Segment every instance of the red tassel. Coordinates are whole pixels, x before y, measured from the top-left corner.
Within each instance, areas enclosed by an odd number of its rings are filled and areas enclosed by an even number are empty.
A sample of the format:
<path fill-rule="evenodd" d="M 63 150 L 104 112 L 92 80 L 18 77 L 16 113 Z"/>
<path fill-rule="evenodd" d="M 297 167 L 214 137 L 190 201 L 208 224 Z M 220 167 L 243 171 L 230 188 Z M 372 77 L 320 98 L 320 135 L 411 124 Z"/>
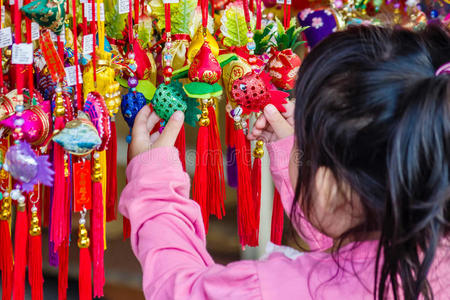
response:
<path fill-rule="evenodd" d="M 16 217 L 15 234 L 15 241 L 14 254 L 15 260 L 14 264 L 13 279 L 14 284 L 13 289 L 13 300 L 24 300 L 25 294 L 25 273 L 27 261 L 27 247 L 28 225 L 27 212 L 25 208 L 21 208 L 18 206 Z"/>
<path fill-rule="evenodd" d="M 67 223 L 65 204 L 66 195 L 65 190 L 64 161 L 64 149 L 56 143 L 53 143 L 54 150 L 53 154 L 54 168 L 55 173 L 54 176 L 54 183 L 52 209 L 50 236 L 50 241 L 53 241 L 55 248 L 53 249 L 57 250 L 67 235 Z M 64 128 L 64 117 L 56 117 L 55 124 L 55 129 L 60 129 Z"/>
<path fill-rule="evenodd" d="M 61 245 L 58 250 L 58 266 L 59 270 L 58 275 L 58 299 L 61 300 L 66 300 L 67 298 L 68 280 L 68 262 L 69 248 L 69 244 L 67 240 L 65 240 Z"/>
<path fill-rule="evenodd" d="M 254 157 L 254 159 L 251 176 L 252 180 L 252 187 L 253 201 L 255 210 L 254 213 L 256 224 L 256 230 L 254 231 L 253 240 L 252 242 L 258 244 L 259 236 L 260 211 L 261 203 L 261 158 Z"/>
<path fill-rule="evenodd" d="M 125 240 L 129 238 L 130 238 L 131 232 L 131 225 L 129 219 L 125 217 L 123 217 L 123 239 Z"/>
<path fill-rule="evenodd" d="M 209 222 L 209 215 L 207 207 L 208 195 L 208 180 L 207 176 L 208 152 L 208 126 L 200 126 L 198 134 L 197 142 L 196 157 L 196 165 L 194 177 L 193 188 L 193 198 L 200 206 L 204 223 L 205 228 L 205 232 L 208 232 Z"/>
<path fill-rule="evenodd" d="M 275 189 L 274 194 L 272 214 L 271 229 L 271 242 L 278 245 L 281 245 L 283 232 L 284 220 L 284 212 L 279 192 Z"/>
<path fill-rule="evenodd" d="M 91 269 L 91 258 L 89 248 L 80 248 L 79 269 L 79 300 L 92 300 L 92 287 L 91 280 L 92 276 Z"/>
<path fill-rule="evenodd" d="M 186 149 L 185 132 L 185 128 L 183 124 L 176 141 L 175 143 L 175 147 L 178 149 L 179 153 L 180 161 L 182 162 L 183 170 L 186 171 Z"/>
<path fill-rule="evenodd" d="M 238 129 L 235 133 L 236 158 L 238 169 L 238 185 L 237 189 L 238 197 L 238 231 L 241 245 L 244 247 L 245 245 L 256 246 L 254 237 L 256 228 L 256 222 L 254 213 L 255 209 L 252 197 L 252 190 L 250 174 L 250 163 L 246 138 L 243 132 L 243 129 Z"/>
<path fill-rule="evenodd" d="M 104 264 L 104 239 L 103 216 L 103 201 L 102 186 L 101 182 L 93 182 L 93 198 L 92 221 L 92 232 L 91 230 L 92 238 L 93 276 L 94 292 L 94 297 L 103 297 L 103 287 L 105 283 Z"/>
<path fill-rule="evenodd" d="M 109 222 L 117 219 L 117 215 L 116 207 L 117 195 L 117 144 L 116 123 L 111 121 L 111 139 L 110 137 L 107 153 L 107 184 L 106 207 L 106 221 Z"/>
<path fill-rule="evenodd" d="M 223 163 L 223 157 L 222 150 L 216 117 L 216 113 L 213 106 L 208 106 L 208 114 L 210 121 L 208 128 L 208 153 L 207 157 L 208 161 L 207 164 L 208 192 L 208 214 L 213 214 L 220 220 L 225 214 L 224 204 L 225 192 L 225 183 Z"/>
<path fill-rule="evenodd" d="M 30 210 L 31 216 L 30 221 L 29 240 L 29 244 L 28 251 L 29 249 L 28 275 L 28 279 L 31 289 L 31 300 L 43 300 L 43 285 L 44 281 L 42 271 L 42 240 L 39 214 L 39 210 L 33 211 L 32 209 Z"/>
<path fill-rule="evenodd" d="M 9 225 L 8 221 L 10 218 L 10 211 L 5 213 L 2 209 L 2 216 L 4 212 L 5 214 L 4 218 L 0 219 L 0 267 L 2 283 L 2 300 L 10 300 L 12 292 L 13 258 L 13 253 L 12 244 Z M 2 202 L 2 208 L 4 209 L 5 204 Z M 8 201 L 6 198 L 2 201 Z"/>

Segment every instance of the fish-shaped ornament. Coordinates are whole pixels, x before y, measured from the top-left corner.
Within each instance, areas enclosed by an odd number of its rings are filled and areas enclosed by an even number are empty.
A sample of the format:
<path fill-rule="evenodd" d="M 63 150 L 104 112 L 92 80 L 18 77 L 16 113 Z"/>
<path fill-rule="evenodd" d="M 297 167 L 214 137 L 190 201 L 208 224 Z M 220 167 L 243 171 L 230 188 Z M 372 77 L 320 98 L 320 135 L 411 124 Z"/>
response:
<path fill-rule="evenodd" d="M 271 81 L 271 77 L 265 72 L 258 74 L 253 71 L 246 74 L 242 77 L 235 80 L 232 85 L 231 94 L 235 104 L 242 108 L 242 114 L 246 115 L 252 112 L 261 112 L 267 104 L 272 104 L 281 112 L 286 111 L 282 104 L 287 103 L 286 98 L 290 95 L 287 93 L 273 88 Z"/>
<path fill-rule="evenodd" d="M 78 113 L 78 118 L 67 123 L 66 124 L 63 130 L 53 137 L 53 141 L 57 143 L 62 147 L 68 152 L 75 155 L 82 156 L 91 153 L 94 149 L 100 145 L 102 141 L 95 127 L 89 119 L 87 115 L 80 110 Z"/>
<path fill-rule="evenodd" d="M 37 156 L 28 143 L 22 140 L 20 143 L 10 147 L 5 156 L 5 160 L 3 165 L 3 169 L 11 174 L 12 177 L 22 183 L 22 190 L 26 192 L 31 192 L 35 184 L 41 183 L 47 186 L 51 186 L 53 183 L 53 178 L 54 172 L 52 169 L 47 155 Z"/>

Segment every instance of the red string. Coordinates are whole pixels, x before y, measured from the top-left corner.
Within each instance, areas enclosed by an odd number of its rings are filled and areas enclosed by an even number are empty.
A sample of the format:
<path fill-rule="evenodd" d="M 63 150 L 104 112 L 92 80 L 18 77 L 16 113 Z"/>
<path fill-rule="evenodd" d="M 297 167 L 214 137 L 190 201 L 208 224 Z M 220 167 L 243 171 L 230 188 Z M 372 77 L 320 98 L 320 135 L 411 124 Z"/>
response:
<path fill-rule="evenodd" d="M 74 62 L 76 73 L 76 88 L 77 108 L 78 110 L 82 110 L 82 105 L 83 105 L 81 93 L 81 86 L 79 82 L 78 74 L 79 70 L 78 53 L 78 45 L 75 41 L 74 46 Z M 76 1 L 72 1 L 73 26 L 73 34 L 76 41 L 77 39 L 77 29 L 76 8 Z"/>
<path fill-rule="evenodd" d="M 207 27 L 208 19 L 208 0 L 201 0 L 201 4 L 202 18 L 202 25 L 205 29 Z"/>
<path fill-rule="evenodd" d="M 257 14 L 256 23 L 256 28 L 257 30 L 261 30 L 262 26 L 262 0 L 256 0 L 256 16 Z"/>
<path fill-rule="evenodd" d="M 16 65 L 16 83 L 17 93 L 18 95 L 22 95 L 23 83 L 23 71 L 22 73 L 23 66 L 21 65 Z M 15 0 L 14 11 L 14 24 L 21 24 L 21 13 L 19 9 L 19 0 Z M 21 37 L 21 26 L 15 26 L 15 44 L 19 44 L 22 42 Z"/>
<path fill-rule="evenodd" d="M 133 28 L 132 11 L 132 0 L 129 0 L 129 10 L 130 10 L 128 14 L 128 36 L 130 45 L 134 44 L 133 43 L 133 37 L 134 39 L 133 32 Z"/>
<path fill-rule="evenodd" d="M 163 5 L 165 5 L 165 28 L 166 32 L 171 32 L 171 17 L 170 4 L 168 3 L 167 3 Z"/>
<path fill-rule="evenodd" d="M 33 97 L 33 80 L 33 70 L 32 65 L 27 65 L 28 85 L 29 92 L 29 96 L 30 102 Z M 28 18 L 26 18 L 26 37 L 27 43 L 32 43 L 31 30 L 31 20 Z M 25 0 L 24 3 L 27 4 L 31 1 L 29 0 Z"/>
<path fill-rule="evenodd" d="M 137 24 L 139 23 L 139 0 L 134 0 L 134 4 L 135 20 L 134 19 L 136 25 Z"/>
<path fill-rule="evenodd" d="M 245 18 L 246 23 L 249 24 L 250 22 L 250 14 L 249 9 L 248 0 L 243 0 L 243 6 Z"/>
<path fill-rule="evenodd" d="M 83 35 L 87 35 L 88 34 L 87 23 L 87 17 L 85 15 L 85 5 L 87 4 L 82 3 L 82 21 L 83 19 L 82 27 Z"/>
<path fill-rule="evenodd" d="M 284 0 L 284 26 L 286 31 L 290 26 L 291 9 L 291 5 L 289 4 L 287 4 L 287 0 Z"/>

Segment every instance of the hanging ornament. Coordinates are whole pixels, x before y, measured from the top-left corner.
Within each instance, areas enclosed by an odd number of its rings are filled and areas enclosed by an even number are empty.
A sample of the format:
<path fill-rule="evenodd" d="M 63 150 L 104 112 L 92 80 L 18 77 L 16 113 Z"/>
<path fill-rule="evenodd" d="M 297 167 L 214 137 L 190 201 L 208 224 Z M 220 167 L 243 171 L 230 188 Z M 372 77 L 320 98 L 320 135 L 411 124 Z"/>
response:
<path fill-rule="evenodd" d="M 96 128 L 89 119 L 83 112 L 79 112 L 77 119 L 70 121 L 65 125 L 64 129 L 60 131 L 57 135 L 53 136 L 53 140 L 71 154 L 82 156 L 86 155 L 90 153 L 101 144 L 101 140 L 99 136 Z"/>
<path fill-rule="evenodd" d="M 295 19 L 287 23 L 285 21 L 286 29 L 277 18 L 277 24 L 278 28 L 277 33 L 275 36 L 276 44 L 271 50 L 271 57 L 268 64 L 269 73 L 272 78 L 272 83 L 278 88 L 284 90 L 293 90 L 297 78 L 297 74 L 301 64 L 301 60 L 299 56 L 294 53 L 297 47 L 303 44 L 303 41 L 298 41 L 300 34 L 308 27 L 296 27 Z"/>
<path fill-rule="evenodd" d="M 146 105 L 146 99 L 142 93 L 135 91 L 138 84 L 138 81 L 136 77 L 130 77 L 128 80 L 128 85 L 130 88 L 128 93 L 122 96 L 121 107 L 122 114 L 130 129 L 130 133 L 133 127 L 135 118 L 137 114 L 144 105 Z M 127 143 L 131 143 L 131 134 L 127 136 Z"/>
<path fill-rule="evenodd" d="M 41 26 L 49 29 L 59 35 L 64 29 L 65 11 L 65 0 L 36 0 L 20 8 L 27 18 L 30 18 Z"/>

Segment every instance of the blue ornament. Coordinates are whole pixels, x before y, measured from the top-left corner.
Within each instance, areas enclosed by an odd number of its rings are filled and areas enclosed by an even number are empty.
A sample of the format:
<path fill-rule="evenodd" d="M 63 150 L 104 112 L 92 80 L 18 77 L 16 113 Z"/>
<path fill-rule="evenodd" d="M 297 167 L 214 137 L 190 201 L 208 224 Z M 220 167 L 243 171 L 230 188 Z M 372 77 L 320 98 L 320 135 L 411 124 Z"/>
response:
<path fill-rule="evenodd" d="M 142 107 L 146 105 L 146 100 L 143 94 L 139 92 L 137 92 L 129 91 L 128 93 L 122 96 L 121 108 L 122 114 L 129 127 L 132 128 L 134 124 L 134 120 L 137 114 L 140 110 Z"/>
<path fill-rule="evenodd" d="M 439 12 L 438 11 L 434 9 L 433 11 L 432 9 L 430 16 L 431 14 L 431 18 L 437 18 L 439 16 Z"/>

